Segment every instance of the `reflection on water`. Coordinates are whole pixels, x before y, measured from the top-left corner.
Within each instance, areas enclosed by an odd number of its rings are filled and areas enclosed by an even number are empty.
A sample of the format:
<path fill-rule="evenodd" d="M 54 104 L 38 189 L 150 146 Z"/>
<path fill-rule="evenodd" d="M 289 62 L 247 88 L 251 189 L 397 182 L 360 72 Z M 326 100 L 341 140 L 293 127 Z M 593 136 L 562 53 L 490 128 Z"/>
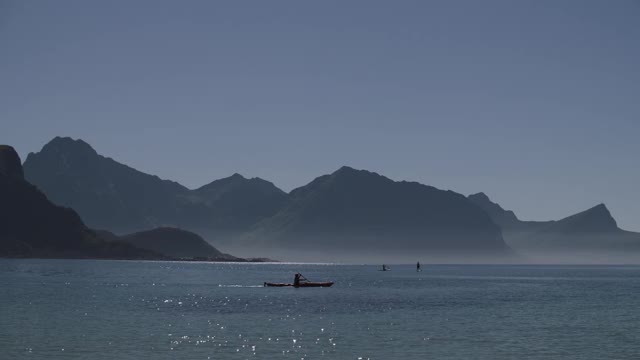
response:
<path fill-rule="evenodd" d="M 378 266 L 275 264 L 239 264 L 58 260 L 0 260 L 0 282 L 6 291 L 0 292 L 0 349 L 5 359 L 93 359 L 287 359 L 390 359 L 394 358 L 481 359 L 600 359 L 604 358 L 635 359 L 640 352 L 640 271 L 640 267 L 570 266 L 423 266 L 423 272 L 415 273 L 415 266 L 393 266 L 393 271 L 379 273 Z M 262 282 L 291 282 L 294 273 L 299 271 L 311 280 L 336 282 L 332 288 L 264 288 Z"/>

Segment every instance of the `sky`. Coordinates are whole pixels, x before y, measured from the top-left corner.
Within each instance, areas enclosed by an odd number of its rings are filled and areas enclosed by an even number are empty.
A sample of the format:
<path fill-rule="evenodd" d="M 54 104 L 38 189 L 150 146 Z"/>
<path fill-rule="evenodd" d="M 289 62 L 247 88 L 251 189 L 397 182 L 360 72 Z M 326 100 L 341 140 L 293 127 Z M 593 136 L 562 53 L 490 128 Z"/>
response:
<path fill-rule="evenodd" d="M 555 220 L 604 202 L 623 229 L 640 231 L 640 1 L 576 1 L 242 1 L 26 1 L 0 0 L 0 142 L 14 146 L 23 159 L 57 135 L 85 139 L 100 153 L 145 172 L 176 181 L 193 188 L 235 173 L 267 179 L 288 191 L 345 165 L 377 172 L 396 180 L 411 180 L 466 194 L 482 191 L 524 220 Z"/>

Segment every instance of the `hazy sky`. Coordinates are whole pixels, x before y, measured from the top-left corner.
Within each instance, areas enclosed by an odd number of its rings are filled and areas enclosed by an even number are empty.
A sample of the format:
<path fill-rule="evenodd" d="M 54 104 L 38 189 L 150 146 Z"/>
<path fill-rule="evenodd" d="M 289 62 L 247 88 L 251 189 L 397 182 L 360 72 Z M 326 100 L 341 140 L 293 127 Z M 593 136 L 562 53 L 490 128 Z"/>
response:
<path fill-rule="evenodd" d="M 234 173 L 264 177 L 287 191 L 344 165 L 372 170 L 397 180 L 413 180 L 466 194 L 483 191 L 523 219 L 557 219 L 604 201 L 623 228 L 640 230 L 640 1 L 314 1 L 0 1 L 0 142 L 14 145 L 23 158 L 58 134 L 86 140 L 99 152 L 139 169 L 195 187 Z"/>

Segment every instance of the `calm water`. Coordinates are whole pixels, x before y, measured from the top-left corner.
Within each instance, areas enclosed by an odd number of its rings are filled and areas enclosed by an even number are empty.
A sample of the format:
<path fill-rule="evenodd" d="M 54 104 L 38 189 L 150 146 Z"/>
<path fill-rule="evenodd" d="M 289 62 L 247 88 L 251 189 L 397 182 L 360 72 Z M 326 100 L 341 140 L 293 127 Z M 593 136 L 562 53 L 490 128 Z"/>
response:
<path fill-rule="evenodd" d="M 374 266 L 144 262 L 45 260 L 0 260 L 0 358 L 7 359 L 415 359 L 640 359 L 640 267 L 512 266 L 424 266 L 420 274 L 412 266 L 392 266 L 392 271 L 380 272 Z M 333 288 L 262 288 L 263 281 L 290 282 L 296 270 L 313 280 L 335 280 Z"/>

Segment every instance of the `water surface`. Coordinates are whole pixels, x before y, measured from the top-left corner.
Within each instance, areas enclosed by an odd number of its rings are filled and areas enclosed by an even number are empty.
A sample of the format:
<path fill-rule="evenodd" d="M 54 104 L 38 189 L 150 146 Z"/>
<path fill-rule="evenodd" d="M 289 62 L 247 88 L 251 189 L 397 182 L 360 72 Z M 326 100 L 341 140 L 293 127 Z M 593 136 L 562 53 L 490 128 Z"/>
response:
<path fill-rule="evenodd" d="M 417 273 L 414 266 L 392 266 L 392 271 L 380 272 L 378 266 L 352 265 L 240 264 L 70 260 L 0 260 L 0 350 L 0 358 L 15 359 L 397 359 L 403 358 L 464 359 L 638 359 L 640 355 L 640 266 L 539 266 L 423 265 L 423 272 Z M 263 288 L 263 281 L 291 282 L 297 270 L 312 280 L 337 282 L 330 288 Z"/>

